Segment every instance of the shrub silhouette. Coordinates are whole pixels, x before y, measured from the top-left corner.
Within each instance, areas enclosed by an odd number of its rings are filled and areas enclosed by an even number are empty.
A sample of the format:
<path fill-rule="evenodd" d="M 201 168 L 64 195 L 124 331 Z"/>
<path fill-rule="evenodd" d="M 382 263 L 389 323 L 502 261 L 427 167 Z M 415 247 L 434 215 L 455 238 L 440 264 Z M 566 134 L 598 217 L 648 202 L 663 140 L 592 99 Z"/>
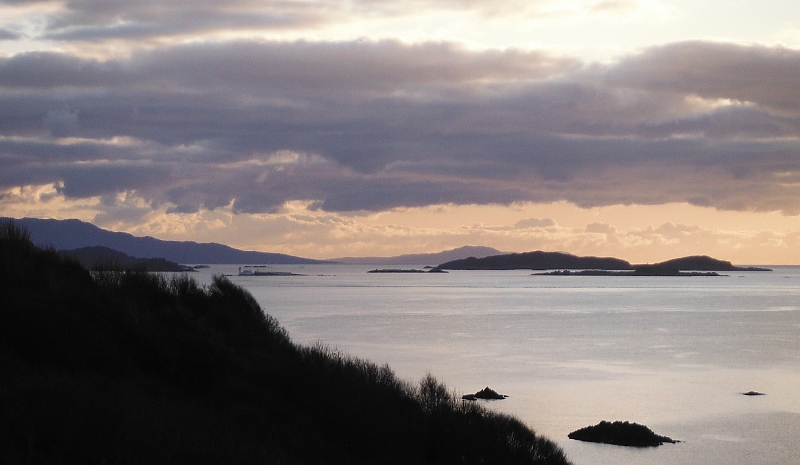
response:
<path fill-rule="evenodd" d="M 276 320 L 263 312 L 252 295 L 221 276 L 205 287 L 185 276 L 169 278 L 140 271 L 89 272 L 74 261 L 34 246 L 24 232 L 11 223 L 0 224 L 0 379 L 0 463 L 161 463 L 444 464 L 457 463 L 568 464 L 563 452 L 551 442 L 534 434 L 517 420 L 459 400 L 429 374 L 417 387 L 397 378 L 391 369 L 343 354 L 326 346 L 296 346 Z"/>

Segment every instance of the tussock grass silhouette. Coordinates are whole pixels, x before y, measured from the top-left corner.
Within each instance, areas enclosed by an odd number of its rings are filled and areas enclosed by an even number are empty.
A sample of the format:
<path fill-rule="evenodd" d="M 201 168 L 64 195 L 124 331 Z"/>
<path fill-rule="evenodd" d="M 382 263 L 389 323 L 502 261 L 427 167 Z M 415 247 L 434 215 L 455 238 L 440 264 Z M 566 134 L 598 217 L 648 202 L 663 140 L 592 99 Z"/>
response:
<path fill-rule="evenodd" d="M 424 464 L 487 463 L 510 464 L 568 464 L 565 455 L 555 444 L 533 432 L 516 419 L 461 400 L 429 374 L 417 385 L 398 379 L 389 366 L 380 366 L 322 345 L 308 346 L 295 345 L 275 319 L 264 313 L 252 295 L 223 277 L 215 277 L 211 285 L 202 287 L 185 275 L 171 278 L 139 271 L 88 271 L 74 261 L 34 246 L 25 232 L 11 223 L 0 224 L 0 386 L 0 463 L 99 463 Z"/>

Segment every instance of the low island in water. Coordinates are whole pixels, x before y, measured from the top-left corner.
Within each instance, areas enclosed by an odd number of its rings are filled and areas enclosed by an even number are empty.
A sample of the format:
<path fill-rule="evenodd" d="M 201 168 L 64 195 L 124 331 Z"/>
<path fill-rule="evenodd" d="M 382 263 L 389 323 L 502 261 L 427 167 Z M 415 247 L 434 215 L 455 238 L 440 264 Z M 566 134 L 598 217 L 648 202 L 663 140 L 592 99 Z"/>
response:
<path fill-rule="evenodd" d="M 429 269 L 427 271 L 418 269 L 409 269 L 387 268 L 369 270 L 368 273 L 379 274 L 408 274 L 431 273 L 447 273 L 447 272 L 438 267 L 426 267 Z"/>
<path fill-rule="evenodd" d="M 635 276 L 719 276 L 719 272 L 735 272 L 772 271 L 765 268 L 735 266 L 729 261 L 715 259 L 708 256 L 689 256 L 652 264 L 633 264 L 621 259 L 609 257 L 582 257 L 560 252 L 551 252 L 536 251 L 532 252 L 497 255 L 481 258 L 471 257 L 439 264 L 438 268 L 445 270 L 519 270 L 523 269 L 536 270 L 558 270 L 546 274 L 557 275 L 588 275 Z"/>
<path fill-rule="evenodd" d="M 684 271 L 666 269 L 664 270 L 655 269 L 651 270 L 618 271 L 600 270 L 557 270 L 532 274 L 536 276 L 707 276 L 711 277 L 716 276 L 723 276 L 719 273 L 715 272 L 706 272 L 694 271 L 690 272 Z"/>

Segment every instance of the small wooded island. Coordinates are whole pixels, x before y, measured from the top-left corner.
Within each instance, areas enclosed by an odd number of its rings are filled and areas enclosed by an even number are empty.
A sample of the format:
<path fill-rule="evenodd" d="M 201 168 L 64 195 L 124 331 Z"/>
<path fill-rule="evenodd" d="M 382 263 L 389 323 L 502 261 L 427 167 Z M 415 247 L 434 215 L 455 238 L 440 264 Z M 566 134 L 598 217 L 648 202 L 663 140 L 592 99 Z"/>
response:
<path fill-rule="evenodd" d="M 23 230 L 0 221 L 0 398 L 0 463 L 77 463 L 89 465 L 105 463 L 338 464 L 445 464 L 468 463 L 542 465 L 569 465 L 566 455 L 555 443 L 534 433 L 520 421 L 459 398 L 429 374 L 416 384 L 399 379 L 387 365 L 381 366 L 320 346 L 305 346 L 294 343 L 275 319 L 264 312 L 251 294 L 219 275 L 206 287 L 183 274 L 172 277 L 140 271 L 88 271 L 75 260 L 35 246 Z"/>

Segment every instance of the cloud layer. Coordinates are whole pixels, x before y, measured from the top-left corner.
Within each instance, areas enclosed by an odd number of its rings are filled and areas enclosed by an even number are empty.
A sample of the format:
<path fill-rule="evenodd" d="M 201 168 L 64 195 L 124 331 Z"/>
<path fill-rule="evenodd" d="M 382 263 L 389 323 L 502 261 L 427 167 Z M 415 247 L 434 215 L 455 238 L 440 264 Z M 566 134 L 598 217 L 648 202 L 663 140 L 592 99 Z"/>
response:
<path fill-rule="evenodd" d="M 127 57 L 100 60 L 62 52 L 28 52 L 0 58 L 0 189 L 53 183 L 68 199 L 134 193 L 152 206 L 183 213 L 232 206 L 234 212 L 267 213 L 298 199 L 326 211 L 380 210 L 441 204 L 501 204 L 566 200 L 581 206 L 682 202 L 725 209 L 800 212 L 800 52 L 786 48 L 688 41 L 651 48 L 609 64 L 588 64 L 572 58 L 522 50 L 474 50 L 452 43 L 404 43 L 399 41 L 287 42 L 249 40 L 171 45 L 138 51 Z M 96 10 L 81 21 L 100 21 L 105 13 Z"/>

